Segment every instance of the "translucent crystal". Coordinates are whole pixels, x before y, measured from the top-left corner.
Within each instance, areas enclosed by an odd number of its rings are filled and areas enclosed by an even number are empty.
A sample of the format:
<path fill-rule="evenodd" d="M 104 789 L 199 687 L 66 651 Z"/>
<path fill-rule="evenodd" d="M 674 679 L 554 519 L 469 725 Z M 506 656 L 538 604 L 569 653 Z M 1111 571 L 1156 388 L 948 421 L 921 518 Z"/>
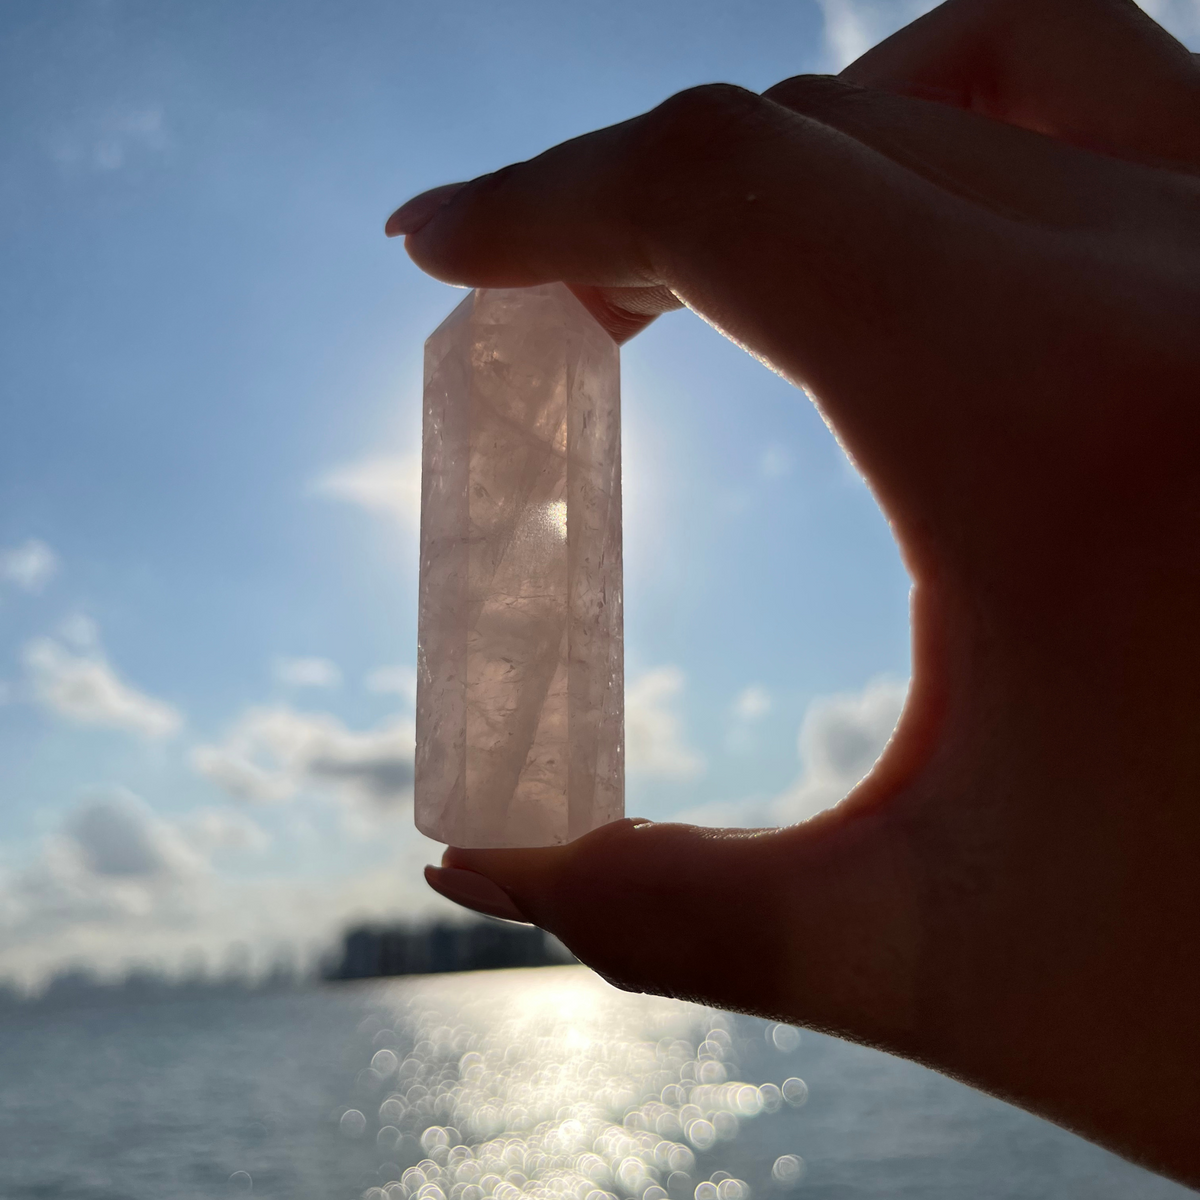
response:
<path fill-rule="evenodd" d="M 564 843 L 623 815 L 623 661 L 619 364 L 618 347 L 567 288 L 559 284 L 525 289 L 482 289 L 471 293 L 426 342 L 423 453 L 415 802 L 417 826 L 432 838 L 463 847 L 534 846 Z"/>

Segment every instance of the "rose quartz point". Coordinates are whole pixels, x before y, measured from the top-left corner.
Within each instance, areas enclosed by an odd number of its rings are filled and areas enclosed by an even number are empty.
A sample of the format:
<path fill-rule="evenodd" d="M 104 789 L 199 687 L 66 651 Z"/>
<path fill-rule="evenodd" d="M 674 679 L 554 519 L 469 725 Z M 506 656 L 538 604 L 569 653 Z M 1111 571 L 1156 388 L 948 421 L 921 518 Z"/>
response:
<path fill-rule="evenodd" d="M 415 800 L 416 826 L 433 839 L 463 847 L 532 847 L 565 843 L 624 814 L 623 657 L 619 355 L 616 344 L 564 285 L 523 289 L 479 289 L 469 295 L 427 341 L 425 364 Z"/>

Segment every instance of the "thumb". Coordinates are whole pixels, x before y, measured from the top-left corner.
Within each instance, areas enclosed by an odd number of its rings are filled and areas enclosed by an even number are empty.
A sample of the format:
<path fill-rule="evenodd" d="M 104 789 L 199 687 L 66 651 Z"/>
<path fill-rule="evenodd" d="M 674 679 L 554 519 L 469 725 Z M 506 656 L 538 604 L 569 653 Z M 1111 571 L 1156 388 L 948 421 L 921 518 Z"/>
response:
<path fill-rule="evenodd" d="M 902 839 L 884 829 L 888 818 L 878 810 L 847 819 L 842 807 L 798 827 L 764 830 L 723 830 L 626 820 L 607 825 L 565 846 L 532 850 L 447 850 L 442 867 L 426 871 L 431 886 L 454 901 L 498 915 L 522 916 L 559 937 L 584 963 L 624 990 L 654 992 L 797 1022 L 899 1049 L 914 1050 L 915 890 Z M 492 905 L 483 898 L 486 879 L 501 890 Z M 505 897 L 517 911 L 504 911 Z"/>

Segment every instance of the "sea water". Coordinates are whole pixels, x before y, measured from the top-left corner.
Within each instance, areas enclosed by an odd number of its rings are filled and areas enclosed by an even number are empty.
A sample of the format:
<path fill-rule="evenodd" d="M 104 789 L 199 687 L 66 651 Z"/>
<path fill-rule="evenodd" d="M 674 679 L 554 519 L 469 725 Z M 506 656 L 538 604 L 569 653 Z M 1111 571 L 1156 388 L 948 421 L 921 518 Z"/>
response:
<path fill-rule="evenodd" d="M 1192 1195 L 1037 1119 L 909 1063 L 823 1036 L 696 1006 L 617 992 L 580 967 L 480 973 L 332 986 L 307 991 L 13 1009 L 0 1022 L 0 1192 L 4 1200 L 187 1200 L 244 1195 L 293 1200 L 807 1200 L 842 1198 L 1155 1200 Z"/>

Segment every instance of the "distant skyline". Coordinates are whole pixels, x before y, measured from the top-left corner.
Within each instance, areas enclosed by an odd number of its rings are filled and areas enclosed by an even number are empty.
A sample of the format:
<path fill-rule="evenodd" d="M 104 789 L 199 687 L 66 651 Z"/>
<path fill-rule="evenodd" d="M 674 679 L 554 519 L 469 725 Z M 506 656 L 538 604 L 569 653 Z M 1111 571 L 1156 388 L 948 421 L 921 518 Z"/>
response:
<path fill-rule="evenodd" d="M 267 965 L 281 946 L 322 947 L 351 921 L 445 913 L 419 873 L 442 849 L 414 832 L 411 818 L 421 344 L 462 295 L 421 275 L 381 230 L 390 209 L 422 188 L 476 174 L 647 108 L 680 88 L 721 78 L 760 90 L 790 73 L 836 69 L 931 4 L 910 0 L 698 0 L 563 7 L 548 0 L 254 4 L 13 1 L 0 10 L 0 618 L 0 977 L 31 983 L 69 962 L 115 972 L 139 961 L 174 971 L 189 952 L 219 963 L 233 942 Z M 907 578 L 875 502 L 806 398 L 686 312 L 664 318 L 623 350 L 629 814 L 739 824 L 793 821 L 836 801 L 869 766 L 894 726 L 908 675 Z M 1200 34 L 1200 0 L 1160 0 L 1147 8 L 1194 47 Z"/>

